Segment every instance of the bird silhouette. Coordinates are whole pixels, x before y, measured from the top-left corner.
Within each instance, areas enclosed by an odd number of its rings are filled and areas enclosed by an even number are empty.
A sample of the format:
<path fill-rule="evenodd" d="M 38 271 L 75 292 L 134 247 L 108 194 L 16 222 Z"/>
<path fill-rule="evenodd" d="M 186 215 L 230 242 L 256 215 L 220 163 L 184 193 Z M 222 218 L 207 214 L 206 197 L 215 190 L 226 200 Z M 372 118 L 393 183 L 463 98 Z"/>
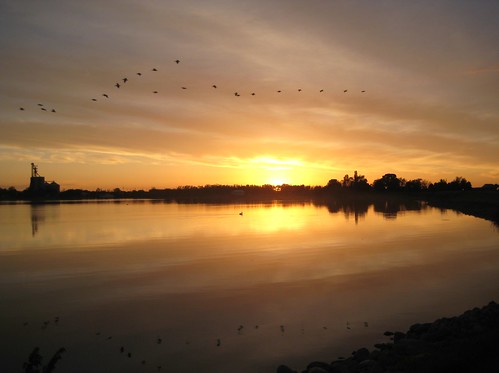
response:
<path fill-rule="evenodd" d="M 234 95 L 238 97 L 241 95 L 237 92 L 235 92 Z"/>
<path fill-rule="evenodd" d="M 156 71 L 154 72 L 159 71 L 155 68 L 153 68 L 152 71 Z"/>
<path fill-rule="evenodd" d="M 157 94 L 159 92 L 157 91 L 153 91 L 154 94 Z"/>
<path fill-rule="evenodd" d="M 123 83 L 126 83 L 128 80 L 128 78 L 124 77 L 126 78 L 122 78 Z"/>
<path fill-rule="evenodd" d="M 56 113 L 56 110 L 54 109 L 51 110 L 52 113 Z"/>
<path fill-rule="evenodd" d="M 302 90 L 303 89 L 298 89 L 298 92 L 301 92 Z"/>
<path fill-rule="evenodd" d="M 278 89 L 277 93 L 281 93 L 283 91 L 279 90 Z"/>
<path fill-rule="evenodd" d="M 253 96 L 256 94 L 254 92 L 250 94 Z"/>
<path fill-rule="evenodd" d="M 44 109 L 42 106 L 41 110 L 46 111 L 47 111 L 45 107 Z"/>
<path fill-rule="evenodd" d="M 362 89 L 361 93 L 365 93 L 367 91 L 363 90 Z"/>
<path fill-rule="evenodd" d="M 22 107 L 20 107 L 19 110 L 23 111 L 26 110 Z"/>
<path fill-rule="evenodd" d="M 107 98 L 108 98 L 110 97 L 106 94 L 103 94 L 101 95 Z"/>
<path fill-rule="evenodd" d="M 180 62 L 181 61 L 177 59 L 176 61 L 175 59 L 176 64 L 179 64 Z"/>
<path fill-rule="evenodd" d="M 342 92 L 346 93 L 348 90 L 346 89 Z"/>
<path fill-rule="evenodd" d="M 115 87 L 120 88 L 120 84 L 118 82 L 117 84 L 116 82 Z"/>
<path fill-rule="evenodd" d="M 183 89 L 184 90 L 188 88 L 184 87 L 181 87 L 181 89 Z"/>
<path fill-rule="evenodd" d="M 94 98 L 90 99 L 93 101 L 97 101 L 98 100 Z"/>
<path fill-rule="evenodd" d="M 218 87 L 216 85 L 212 85 L 212 87 L 216 89 Z"/>
<path fill-rule="evenodd" d="M 135 73 L 137 74 L 135 75 L 142 76 L 142 73 L 138 72 L 139 73 Z"/>
<path fill-rule="evenodd" d="M 221 345 L 221 340 L 219 339 L 217 339 L 217 347 L 220 347 Z"/>
<path fill-rule="evenodd" d="M 325 91 L 322 89 L 318 92 L 322 92 L 321 93 Z"/>
<path fill-rule="evenodd" d="M 41 106 L 45 106 L 43 104 L 39 103 L 36 105 Z"/>

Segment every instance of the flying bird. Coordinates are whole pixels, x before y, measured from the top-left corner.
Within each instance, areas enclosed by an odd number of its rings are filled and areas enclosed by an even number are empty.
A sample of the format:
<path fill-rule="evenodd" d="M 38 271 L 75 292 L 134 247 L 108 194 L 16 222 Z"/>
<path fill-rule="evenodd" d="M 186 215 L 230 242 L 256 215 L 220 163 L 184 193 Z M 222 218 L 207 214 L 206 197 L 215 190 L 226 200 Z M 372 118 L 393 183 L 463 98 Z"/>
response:
<path fill-rule="evenodd" d="M 90 99 L 93 101 L 97 101 L 98 100 L 94 98 Z"/>
<path fill-rule="evenodd" d="M 126 83 L 128 81 L 128 77 L 127 79 L 126 77 L 122 79 L 123 83 Z"/>
<path fill-rule="evenodd" d="M 142 73 L 138 72 L 139 73 L 135 73 L 137 74 L 135 75 L 142 76 Z"/>
<path fill-rule="evenodd" d="M 54 109 L 51 110 L 52 113 L 56 113 L 56 110 Z"/>
<path fill-rule="evenodd" d="M 301 92 L 302 90 L 303 89 L 298 89 L 298 92 Z"/>
<path fill-rule="evenodd" d="M 277 93 L 281 93 L 283 91 L 279 90 L 278 89 Z"/>
<path fill-rule="evenodd" d="M 212 87 L 216 89 L 218 87 L 216 85 L 212 85 Z"/>
<path fill-rule="evenodd" d="M 43 104 L 39 103 L 36 105 L 41 106 L 45 106 Z"/>
<path fill-rule="evenodd" d="M 348 90 L 346 89 L 342 92 L 346 93 Z"/>
<path fill-rule="evenodd" d="M 318 92 L 322 92 L 321 93 L 325 91 L 322 89 Z"/>
<path fill-rule="evenodd" d="M 250 94 L 253 96 L 256 94 L 254 92 Z"/>
<path fill-rule="evenodd" d="M 361 93 L 365 93 L 367 91 L 363 90 L 362 89 Z"/>
<path fill-rule="evenodd" d="M 110 97 L 106 94 L 103 94 L 101 95 L 107 98 L 108 98 Z"/>
<path fill-rule="evenodd" d="M 114 85 L 118 88 L 120 88 L 120 84 L 118 83 L 117 83 Z"/>
<path fill-rule="evenodd" d="M 153 91 L 154 94 L 157 94 L 159 92 L 157 91 Z"/>
<path fill-rule="evenodd" d="M 42 106 L 41 110 L 46 111 L 47 111 L 45 107 L 44 109 Z"/>
<path fill-rule="evenodd" d="M 155 68 L 153 68 L 152 71 L 159 71 Z"/>
<path fill-rule="evenodd" d="M 179 64 L 180 60 L 176 59 L 178 60 L 175 60 L 176 64 Z"/>
<path fill-rule="evenodd" d="M 19 110 L 23 111 L 26 110 L 22 107 L 20 107 Z"/>
<path fill-rule="evenodd" d="M 237 92 L 235 92 L 234 95 L 238 97 L 241 95 Z"/>
<path fill-rule="evenodd" d="M 185 89 L 184 90 L 188 88 L 184 87 L 181 87 L 181 89 Z"/>

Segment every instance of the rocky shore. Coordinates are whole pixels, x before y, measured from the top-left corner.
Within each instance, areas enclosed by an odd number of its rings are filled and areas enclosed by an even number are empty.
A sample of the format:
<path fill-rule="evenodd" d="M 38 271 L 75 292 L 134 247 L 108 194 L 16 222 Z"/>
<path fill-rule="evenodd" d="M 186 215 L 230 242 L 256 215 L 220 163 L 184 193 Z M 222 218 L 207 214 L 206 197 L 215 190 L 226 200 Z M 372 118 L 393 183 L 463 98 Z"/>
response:
<path fill-rule="evenodd" d="M 459 316 L 439 319 L 431 323 L 417 324 L 412 325 L 406 333 L 388 331 L 384 333 L 389 339 L 388 343 L 376 344 L 371 351 L 366 348 L 361 348 L 353 352 L 350 357 L 329 362 L 311 362 L 301 373 L 351 373 L 358 372 L 369 373 L 422 372 L 499 372 L 499 305 L 492 301 L 486 306 L 469 310 Z M 277 373 L 297 373 L 299 372 L 281 364 L 277 369 Z"/>

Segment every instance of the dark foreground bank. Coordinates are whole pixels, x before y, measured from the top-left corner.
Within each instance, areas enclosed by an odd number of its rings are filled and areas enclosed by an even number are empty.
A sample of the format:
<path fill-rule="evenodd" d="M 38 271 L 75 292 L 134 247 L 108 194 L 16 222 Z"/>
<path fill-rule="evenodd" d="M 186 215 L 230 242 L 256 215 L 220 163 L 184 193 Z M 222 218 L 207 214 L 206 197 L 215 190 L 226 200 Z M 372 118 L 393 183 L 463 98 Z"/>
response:
<path fill-rule="evenodd" d="M 431 323 L 418 324 L 412 325 L 406 333 L 398 332 L 388 332 L 384 334 L 392 340 L 388 343 L 376 344 L 371 352 L 366 348 L 362 348 L 353 352 L 351 357 L 330 362 L 312 362 L 301 373 L 351 373 L 356 372 L 373 373 L 396 372 L 497 372 L 499 368 L 499 304 L 492 302 L 482 308 L 475 308 L 455 317 L 439 319 Z M 299 372 L 281 364 L 277 369 L 277 373 L 295 373 Z"/>

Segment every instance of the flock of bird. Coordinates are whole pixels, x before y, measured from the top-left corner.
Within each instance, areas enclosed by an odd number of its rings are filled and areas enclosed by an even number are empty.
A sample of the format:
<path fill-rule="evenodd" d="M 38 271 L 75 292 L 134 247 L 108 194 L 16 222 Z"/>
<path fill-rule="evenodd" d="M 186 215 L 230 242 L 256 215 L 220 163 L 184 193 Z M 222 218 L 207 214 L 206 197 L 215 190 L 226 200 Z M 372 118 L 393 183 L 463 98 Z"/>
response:
<path fill-rule="evenodd" d="M 118 89 L 124 88 L 131 79 L 127 77 L 124 77 L 115 82 L 113 88 Z M 44 103 L 38 103 L 36 107 L 42 111 L 54 113 L 58 112 L 53 108 L 48 108 Z M 100 97 L 105 100 L 110 99 L 112 95 L 108 92 L 100 93 Z M 232 93 L 236 97 L 241 97 L 240 91 L 236 91 Z M 134 75 L 139 78 L 145 75 L 141 72 L 138 72 Z M 220 87 L 216 84 L 212 84 L 210 88 L 217 89 Z M 279 89 L 274 92 L 278 94 L 284 93 L 283 89 Z M 189 88 L 186 86 L 180 86 L 179 89 L 183 90 L 187 90 Z M 96 102 L 99 100 L 96 95 L 96 97 L 91 98 L 91 101 Z M 153 72 L 159 72 L 158 68 L 155 67 L 150 70 Z M 247 94 L 250 96 L 255 96 L 257 92 L 251 92 Z M 178 65 L 181 61 L 177 59 L 172 62 Z M 326 89 L 321 89 L 317 91 L 320 93 L 324 93 Z M 18 109 L 25 112 L 26 108 L 23 106 Z M 348 94 L 349 90 L 344 88 L 343 93 Z M 295 91 L 300 92 L 304 91 L 300 87 Z M 153 90 L 152 93 L 157 94 L 160 92 L 157 90 Z M 367 90 L 361 90 L 360 93 L 365 93 Z"/>
<path fill-rule="evenodd" d="M 60 317 L 56 316 L 52 319 L 46 320 L 41 323 L 40 329 L 45 330 L 51 325 L 55 326 L 59 325 Z M 122 345 L 121 344 L 118 350 L 119 354 L 123 356 L 128 359 L 134 359 L 135 355 L 131 350 Z M 236 330 L 237 334 L 240 335 L 244 334 L 245 326 L 243 325 L 239 325 Z M 159 334 L 154 340 L 155 344 L 159 345 L 163 344 L 163 339 Z M 286 326 L 282 324 L 279 326 L 279 330 L 282 336 L 284 336 L 286 331 Z M 222 347 L 222 339 L 217 337 L 214 341 L 216 347 Z M 144 366 L 149 363 L 144 358 L 140 359 L 140 364 Z M 98 331 L 94 333 L 96 337 L 102 337 L 103 335 L 102 331 Z M 346 325 L 346 329 L 351 330 L 352 326 L 347 320 Z M 156 370 L 161 371 L 163 367 L 162 363 L 161 365 L 156 365 Z M 105 341 L 109 341 L 113 340 L 113 336 L 109 335 L 105 339 Z M 259 325 L 255 325 L 252 327 L 255 331 L 259 329 Z M 28 327 L 30 323 L 26 321 L 23 324 L 24 327 Z M 368 322 L 364 322 L 363 324 L 364 328 L 369 326 Z M 186 345 L 190 345 L 191 343 L 188 339 L 185 342 Z M 66 347 L 61 347 L 60 351 L 66 351 Z M 323 326 L 322 329 L 324 330 L 328 330 L 328 326 Z M 304 334 L 305 332 L 304 328 L 302 328 L 300 333 Z"/>

